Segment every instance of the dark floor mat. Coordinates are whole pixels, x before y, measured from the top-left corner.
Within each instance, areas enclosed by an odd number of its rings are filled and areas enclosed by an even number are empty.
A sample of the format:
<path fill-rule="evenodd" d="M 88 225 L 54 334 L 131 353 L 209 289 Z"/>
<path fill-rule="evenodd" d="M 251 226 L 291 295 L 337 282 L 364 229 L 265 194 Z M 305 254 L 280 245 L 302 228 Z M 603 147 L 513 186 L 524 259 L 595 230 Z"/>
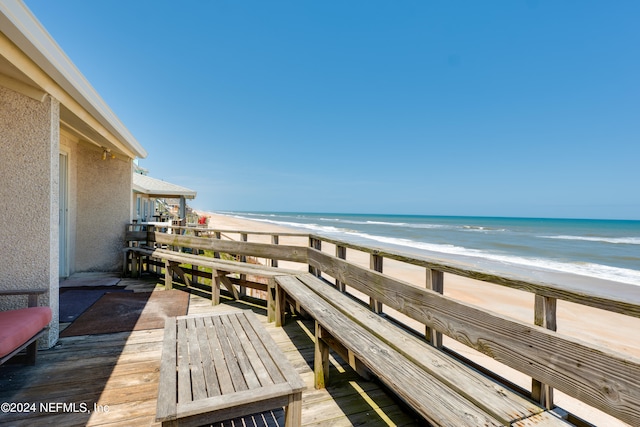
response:
<path fill-rule="evenodd" d="M 134 293 L 122 292 L 106 293 L 74 322 L 60 334 L 61 337 L 70 336 L 99 334 L 139 330 L 164 328 L 165 318 L 187 314 L 189 299 L 189 294 L 185 292 L 176 290 L 163 290 L 146 293 Z"/>
<path fill-rule="evenodd" d="M 123 287 L 108 286 L 110 287 L 91 287 L 69 288 L 60 289 L 59 300 L 59 321 L 62 323 L 73 322 L 84 312 L 97 301 L 106 293 L 111 292 L 133 292 L 125 290 Z"/>

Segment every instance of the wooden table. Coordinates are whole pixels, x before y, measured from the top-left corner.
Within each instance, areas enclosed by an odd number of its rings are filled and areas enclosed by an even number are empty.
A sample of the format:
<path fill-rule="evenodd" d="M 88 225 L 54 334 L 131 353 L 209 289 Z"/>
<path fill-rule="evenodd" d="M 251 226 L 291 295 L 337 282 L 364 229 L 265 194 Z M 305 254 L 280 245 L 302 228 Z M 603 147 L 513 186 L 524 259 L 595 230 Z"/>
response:
<path fill-rule="evenodd" d="M 156 419 L 164 425 L 197 426 L 285 407 L 285 426 L 299 426 L 301 422 L 302 391 L 306 385 L 253 313 L 248 310 L 231 313 L 181 316 L 167 319 L 165 326 Z"/>

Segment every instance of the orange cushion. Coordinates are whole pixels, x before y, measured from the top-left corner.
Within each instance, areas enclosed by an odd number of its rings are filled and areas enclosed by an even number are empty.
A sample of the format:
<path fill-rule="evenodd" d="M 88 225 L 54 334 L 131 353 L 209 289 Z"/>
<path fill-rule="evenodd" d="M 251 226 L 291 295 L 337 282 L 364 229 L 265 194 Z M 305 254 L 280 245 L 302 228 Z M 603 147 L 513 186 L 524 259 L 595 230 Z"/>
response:
<path fill-rule="evenodd" d="M 5 311 L 0 311 L 0 357 L 7 355 L 25 343 L 31 338 L 48 325 L 52 318 L 52 310 L 48 307 L 30 307 L 28 308 Z"/>

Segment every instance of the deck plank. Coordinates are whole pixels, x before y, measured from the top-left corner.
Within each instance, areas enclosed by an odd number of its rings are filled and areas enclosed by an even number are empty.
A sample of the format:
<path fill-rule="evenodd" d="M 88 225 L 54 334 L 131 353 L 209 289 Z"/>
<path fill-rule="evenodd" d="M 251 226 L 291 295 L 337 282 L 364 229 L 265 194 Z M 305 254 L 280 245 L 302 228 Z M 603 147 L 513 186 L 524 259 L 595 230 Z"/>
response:
<path fill-rule="evenodd" d="M 83 413 L 31 414 L 0 414 L 0 424 L 32 426 L 44 424 L 78 426 L 160 426 L 155 422 L 163 329 L 63 338 L 55 348 L 40 352 L 37 366 L 0 365 L 0 401 L 17 402 L 85 402 L 93 409 L 94 403 L 110 407 L 108 412 Z M 210 299 L 191 294 L 188 314 L 198 314 L 252 309 L 285 356 L 300 375 L 307 386 L 303 396 L 302 422 L 303 426 L 328 425 L 340 426 L 355 425 L 379 426 L 396 425 L 421 425 L 417 420 L 375 383 L 362 380 L 345 364 L 338 359 L 331 358 L 330 370 L 348 371 L 344 374 L 334 375 L 331 386 L 323 390 L 313 389 L 313 340 L 308 331 L 313 323 L 293 319 L 282 329 L 267 323 L 266 308 L 245 303 L 225 300 L 218 306 L 211 306 Z M 142 281 L 138 283 L 129 279 L 127 285 L 147 290 L 156 286 Z M 212 355 L 216 355 L 215 348 L 210 348 Z"/>

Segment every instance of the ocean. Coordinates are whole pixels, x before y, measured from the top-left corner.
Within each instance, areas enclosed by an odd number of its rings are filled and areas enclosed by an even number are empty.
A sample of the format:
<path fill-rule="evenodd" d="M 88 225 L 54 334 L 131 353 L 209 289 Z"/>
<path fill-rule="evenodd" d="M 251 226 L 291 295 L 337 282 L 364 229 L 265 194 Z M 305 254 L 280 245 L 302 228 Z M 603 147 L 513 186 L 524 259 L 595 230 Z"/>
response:
<path fill-rule="evenodd" d="M 576 274 L 636 285 L 640 285 L 640 220 L 604 220 L 480 217 L 401 215 L 264 212 L 219 212 L 220 214 L 291 227 L 329 237 L 359 244 L 425 255 L 434 254 L 470 257 L 496 262 Z"/>

